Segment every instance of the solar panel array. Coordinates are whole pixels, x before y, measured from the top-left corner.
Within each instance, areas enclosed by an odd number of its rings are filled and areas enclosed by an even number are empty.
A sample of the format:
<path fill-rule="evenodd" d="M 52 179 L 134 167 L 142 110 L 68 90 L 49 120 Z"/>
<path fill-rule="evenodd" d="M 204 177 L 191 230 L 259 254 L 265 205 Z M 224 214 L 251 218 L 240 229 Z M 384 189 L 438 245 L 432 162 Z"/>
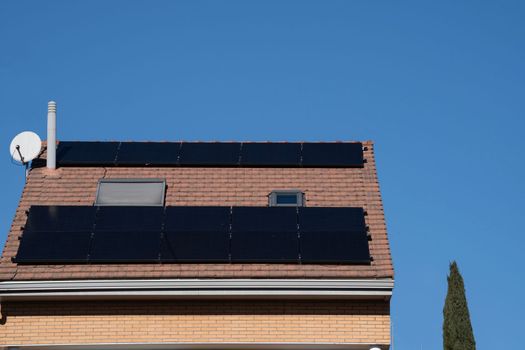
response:
<path fill-rule="evenodd" d="M 272 143 L 208 142 L 181 142 L 177 143 L 163 142 L 79 142 L 61 141 L 57 149 L 57 161 L 59 166 L 207 166 L 231 167 L 235 166 L 254 167 L 362 167 L 364 162 L 362 143 Z"/>
<path fill-rule="evenodd" d="M 367 264 L 371 262 L 363 208 L 291 207 L 103 207 L 79 206 L 31 206 L 15 261 L 22 264 L 111 263 L 181 263 L 187 262 L 246 263 L 316 263 Z"/>

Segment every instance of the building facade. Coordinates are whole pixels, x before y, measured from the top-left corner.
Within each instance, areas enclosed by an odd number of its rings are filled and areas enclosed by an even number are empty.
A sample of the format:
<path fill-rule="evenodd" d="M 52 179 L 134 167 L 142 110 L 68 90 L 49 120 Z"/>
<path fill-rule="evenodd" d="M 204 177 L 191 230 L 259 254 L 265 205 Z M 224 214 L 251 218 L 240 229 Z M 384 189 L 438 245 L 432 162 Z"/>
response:
<path fill-rule="evenodd" d="M 393 271 L 375 163 L 373 142 L 358 143 L 250 143 L 254 148 L 246 143 L 105 143 L 58 142 L 56 169 L 46 167 L 46 150 L 33 162 L 3 252 L 0 265 L 0 349 L 104 349 L 108 348 L 163 349 L 388 349 L 390 345 L 390 301 L 393 285 Z M 345 162 L 359 147 L 357 161 Z M 227 163 L 230 155 L 226 149 L 234 150 L 234 163 Z"/>

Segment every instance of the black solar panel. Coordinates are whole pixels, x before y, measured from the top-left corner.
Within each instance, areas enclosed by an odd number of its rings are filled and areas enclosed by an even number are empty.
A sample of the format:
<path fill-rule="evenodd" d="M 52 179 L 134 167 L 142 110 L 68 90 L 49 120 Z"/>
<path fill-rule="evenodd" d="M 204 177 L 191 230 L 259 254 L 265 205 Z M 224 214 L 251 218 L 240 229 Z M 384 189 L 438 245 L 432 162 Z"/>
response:
<path fill-rule="evenodd" d="M 200 207 L 196 206 L 172 206 L 166 208 L 165 231 L 206 231 L 229 232 L 230 216 L 230 207 L 208 207 L 204 206 Z"/>
<path fill-rule="evenodd" d="M 232 207 L 232 232 L 297 232 L 297 211 L 296 207 Z"/>
<path fill-rule="evenodd" d="M 54 263 L 79 263 L 87 261 L 91 238 L 91 232 L 73 231 L 57 231 L 53 232 L 39 231 L 24 231 L 16 258 L 16 262 L 21 264 L 34 263 L 45 263 L 49 264 Z"/>
<path fill-rule="evenodd" d="M 364 264 L 370 262 L 369 250 L 363 209 L 347 207 L 341 208 L 317 207 L 309 207 L 307 208 L 299 208 L 299 221 L 301 260 L 302 263 L 360 263 Z"/>
<path fill-rule="evenodd" d="M 234 207 L 232 217 L 231 262 L 297 262 L 299 257 L 299 246 L 297 230 L 297 217 L 296 208 L 286 207 Z"/>
<path fill-rule="evenodd" d="M 58 145 L 56 154 L 57 160 L 57 164 L 61 166 L 74 165 L 114 165 L 119 145 L 119 142 L 75 142 L 61 141 Z"/>
<path fill-rule="evenodd" d="M 301 162 L 301 143 L 243 143 L 241 150 L 241 166 L 300 166 Z"/>
<path fill-rule="evenodd" d="M 161 248 L 161 262 L 221 262 L 225 263 L 229 262 L 229 252 L 230 236 L 228 232 L 224 231 L 169 231 L 164 233 Z"/>
<path fill-rule="evenodd" d="M 119 263 L 202 262 L 285 263 L 289 262 L 316 263 L 370 263 L 368 243 L 363 208 L 289 207 L 233 207 L 230 214 L 230 207 L 108 207 L 76 206 L 33 206 L 30 210 L 16 259 L 20 263 Z"/>
<path fill-rule="evenodd" d="M 166 207 L 166 215 L 163 239 L 161 247 L 161 260 L 164 262 L 176 261 L 185 262 L 229 262 L 229 247 L 230 237 L 229 233 L 230 223 L 230 207 L 175 207 Z"/>
<path fill-rule="evenodd" d="M 338 263 L 342 264 L 347 263 L 366 264 L 370 262 L 370 258 L 367 235 L 363 232 L 317 231 L 319 232 L 301 232 L 300 244 L 301 246 L 301 263 Z"/>
<path fill-rule="evenodd" d="M 94 235 L 89 261 L 97 263 L 117 263 L 132 262 L 136 263 L 143 262 L 159 262 L 159 257 L 160 241 L 161 235 L 160 231 L 145 231 L 138 227 L 134 230 L 130 231 L 97 231 Z"/>
<path fill-rule="evenodd" d="M 363 161 L 362 143 L 243 143 L 231 142 L 87 142 L 79 142 L 61 141 L 57 149 L 57 161 L 59 166 L 87 166 L 91 165 L 110 166 L 217 166 L 276 167 L 363 167 Z"/>
<path fill-rule="evenodd" d="M 303 143 L 302 156 L 302 167 L 362 167 L 364 162 L 363 158 L 362 143 Z"/>
<path fill-rule="evenodd" d="M 122 231 L 131 232 L 135 230 L 160 232 L 162 227 L 164 212 L 164 207 L 158 207 L 108 206 L 98 207 L 96 223 L 96 232 L 101 231 Z"/>
<path fill-rule="evenodd" d="M 185 166 L 236 166 L 239 164 L 240 148 L 240 143 L 210 143 L 188 142 L 183 142 L 181 148 L 179 160 L 179 164 Z"/>
<path fill-rule="evenodd" d="M 48 231 L 46 232 L 63 231 L 71 232 L 78 231 L 87 231 L 91 232 L 94 226 L 96 209 L 95 207 L 77 206 L 33 206 L 30 208 L 25 228 L 26 231 Z"/>
<path fill-rule="evenodd" d="M 140 165 L 144 166 L 151 165 L 157 166 L 176 165 L 178 162 L 180 143 L 156 142 L 144 142 L 140 143 L 136 142 L 122 142 L 118 154 L 116 164 L 120 166 L 131 165 L 135 166 Z"/>
<path fill-rule="evenodd" d="M 232 262 L 258 263 L 271 262 L 291 263 L 299 261 L 299 242 L 297 232 L 265 232 L 241 231 L 232 233 L 231 246 L 231 258 Z"/>
<path fill-rule="evenodd" d="M 301 232 L 333 231 L 356 232 L 364 232 L 366 228 L 364 218 L 364 212 L 363 208 L 351 207 L 299 207 L 299 224 Z"/>

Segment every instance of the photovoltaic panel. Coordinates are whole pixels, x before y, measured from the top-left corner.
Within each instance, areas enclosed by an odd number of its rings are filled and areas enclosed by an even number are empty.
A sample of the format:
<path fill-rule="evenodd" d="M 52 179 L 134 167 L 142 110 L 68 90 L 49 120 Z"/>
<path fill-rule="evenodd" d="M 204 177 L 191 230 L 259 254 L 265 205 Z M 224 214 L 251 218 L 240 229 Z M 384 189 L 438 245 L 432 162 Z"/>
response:
<path fill-rule="evenodd" d="M 317 232 L 301 232 L 300 242 L 301 250 L 301 263 L 338 263 L 342 264 L 347 263 L 366 264 L 370 262 L 370 258 L 367 235 L 363 232 L 319 231 Z"/>
<path fill-rule="evenodd" d="M 162 227 L 164 211 L 164 207 L 151 207 L 119 206 L 106 206 L 98 208 L 95 231 L 121 231 L 132 232 L 137 230 L 144 231 L 153 231 L 160 232 Z"/>
<path fill-rule="evenodd" d="M 134 230 L 124 231 L 99 231 L 95 232 L 89 259 L 90 262 L 99 263 L 120 263 L 131 262 L 135 263 L 142 262 L 159 262 L 159 257 L 160 241 L 161 235 L 160 231 L 145 231 L 138 228 Z"/>
<path fill-rule="evenodd" d="M 299 208 L 299 220 L 301 263 L 360 263 L 365 264 L 370 262 L 368 242 L 364 217 L 364 210 L 361 208 L 343 207 L 339 208 L 321 207 L 309 207 L 305 208 Z"/>
<path fill-rule="evenodd" d="M 210 143 L 188 142 L 183 142 L 180 152 L 179 163 L 182 166 L 239 166 L 240 147 L 240 143 Z"/>
<path fill-rule="evenodd" d="M 232 234 L 231 245 L 231 258 L 232 262 L 262 263 L 266 262 L 270 263 L 275 262 L 285 263 L 299 262 L 299 242 L 297 232 L 267 232 L 261 231 L 257 232 L 251 231 L 239 231 Z"/>
<path fill-rule="evenodd" d="M 25 227 L 25 231 L 48 231 L 46 232 L 63 231 L 71 232 L 78 231 L 92 231 L 94 226 L 96 209 L 95 207 L 77 206 L 31 206 L 29 212 Z"/>
<path fill-rule="evenodd" d="M 327 231 L 362 232 L 365 232 L 366 227 L 364 217 L 364 212 L 363 208 L 355 207 L 300 207 L 298 216 L 300 229 L 301 232 L 310 231 L 308 232 Z"/>
<path fill-rule="evenodd" d="M 75 142 L 61 141 L 57 147 L 56 159 L 59 166 L 75 165 L 79 166 L 98 165 L 106 165 L 110 166 L 115 164 L 118 149 L 120 142 Z"/>
<path fill-rule="evenodd" d="M 232 232 L 297 232 L 297 211 L 296 207 L 232 207 Z"/>
<path fill-rule="evenodd" d="M 169 165 L 173 166 L 177 165 L 181 143 L 157 142 L 122 142 L 117 156 L 116 165 L 123 166 L 129 165 L 134 166 L 165 166 Z"/>
<path fill-rule="evenodd" d="M 49 264 L 54 263 L 79 263 L 87 261 L 91 238 L 91 232 L 83 231 L 57 231 L 53 232 L 39 231 L 25 231 L 20 242 L 19 250 L 16 256 L 16 262 L 21 264 L 34 263 L 45 263 Z"/>
<path fill-rule="evenodd" d="M 161 246 L 161 262 L 220 262 L 225 263 L 229 262 L 229 251 L 230 237 L 228 231 L 168 231 L 163 234 L 163 238 Z"/>
<path fill-rule="evenodd" d="M 362 145 L 361 143 L 303 143 L 302 154 L 302 167 L 362 167 L 364 163 Z"/>
<path fill-rule="evenodd" d="M 230 218 L 230 207 L 206 206 L 171 206 L 166 208 L 165 231 L 205 231 L 228 232 L 229 230 Z"/>
<path fill-rule="evenodd" d="M 231 262 L 297 262 L 299 257 L 299 246 L 297 230 L 297 217 L 296 208 L 288 207 L 234 207 L 232 213 Z"/>
<path fill-rule="evenodd" d="M 229 247 L 230 237 L 229 233 L 230 219 L 230 207 L 205 207 L 183 206 L 166 207 L 166 214 L 163 238 L 161 248 L 161 260 L 164 262 L 229 262 Z"/>
<path fill-rule="evenodd" d="M 241 149 L 241 166 L 301 166 L 301 143 L 243 143 Z"/>

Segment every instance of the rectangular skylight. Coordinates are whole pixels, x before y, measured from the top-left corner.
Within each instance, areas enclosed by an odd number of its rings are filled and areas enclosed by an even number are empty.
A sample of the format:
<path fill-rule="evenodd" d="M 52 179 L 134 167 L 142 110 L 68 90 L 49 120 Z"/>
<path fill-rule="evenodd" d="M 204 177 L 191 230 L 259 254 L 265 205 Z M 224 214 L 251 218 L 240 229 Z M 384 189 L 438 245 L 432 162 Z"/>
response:
<path fill-rule="evenodd" d="M 164 201 L 166 184 L 164 179 L 100 179 L 98 187 L 95 205 L 102 206 L 164 206 Z"/>

